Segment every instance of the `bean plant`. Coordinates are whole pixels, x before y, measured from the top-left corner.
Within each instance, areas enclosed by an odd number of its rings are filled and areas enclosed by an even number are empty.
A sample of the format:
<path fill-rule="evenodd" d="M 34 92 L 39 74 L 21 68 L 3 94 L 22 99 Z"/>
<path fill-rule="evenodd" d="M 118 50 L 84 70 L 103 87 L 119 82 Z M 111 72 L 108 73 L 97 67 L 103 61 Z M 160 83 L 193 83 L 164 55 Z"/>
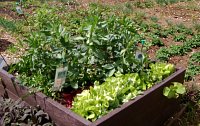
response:
<path fill-rule="evenodd" d="M 35 87 L 49 96 L 56 97 L 55 92 L 52 91 L 52 87 L 54 83 L 56 68 L 62 65 L 66 66 L 68 68 L 66 82 L 63 86 L 64 88 L 71 87 L 76 89 L 78 88 L 82 88 L 88 84 L 92 84 L 95 80 L 104 81 L 108 77 L 112 76 L 116 72 L 127 73 L 140 71 L 143 66 L 139 60 L 135 59 L 135 53 L 137 49 L 137 43 L 142 39 L 138 33 L 134 22 L 128 18 L 124 17 L 119 17 L 114 14 L 107 14 L 97 8 L 83 13 L 87 18 L 76 23 L 77 27 L 73 27 L 72 31 L 62 22 L 58 16 L 54 15 L 57 10 L 47 10 L 43 11 L 43 9 L 37 11 L 30 20 L 30 24 L 34 25 L 31 33 L 26 35 L 25 41 L 29 47 L 27 52 L 18 63 L 11 68 L 10 72 L 16 72 L 20 75 L 18 77 L 22 84 L 32 87 Z M 50 12 L 54 12 L 51 15 Z M 146 58 L 144 58 L 145 62 Z"/>

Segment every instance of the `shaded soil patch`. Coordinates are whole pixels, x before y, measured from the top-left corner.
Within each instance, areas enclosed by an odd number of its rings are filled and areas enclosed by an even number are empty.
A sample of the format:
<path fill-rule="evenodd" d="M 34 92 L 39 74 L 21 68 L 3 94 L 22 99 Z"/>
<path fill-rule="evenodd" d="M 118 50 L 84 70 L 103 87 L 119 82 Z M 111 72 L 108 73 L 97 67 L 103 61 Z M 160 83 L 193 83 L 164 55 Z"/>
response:
<path fill-rule="evenodd" d="M 8 47 L 12 45 L 13 44 L 5 39 L 0 39 L 0 52 L 4 52 Z"/>

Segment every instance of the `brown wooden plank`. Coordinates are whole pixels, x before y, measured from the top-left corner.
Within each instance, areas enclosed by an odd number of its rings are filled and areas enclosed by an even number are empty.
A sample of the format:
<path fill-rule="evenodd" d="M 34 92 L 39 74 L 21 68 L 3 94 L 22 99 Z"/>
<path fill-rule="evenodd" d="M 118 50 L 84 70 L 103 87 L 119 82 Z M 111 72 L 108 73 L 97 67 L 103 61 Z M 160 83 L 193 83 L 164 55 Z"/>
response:
<path fill-rule="evenodd" d="M 0 86 L 0 96 L 3 96 L 5 91 L 3 86 L 1 84 Z"/>
<path fill-rule="evenodd" d="M 87 126 L 92 123 L 88 121 L 81 117 L 77 115 L 69 109 L 68 109 L 64 106 L 55 101 L 50 98 L 47 98 L 44 94 L 40 93 L 37 93 L 36 96 L 37 102 L 39 106 L 40 104 L 41 108 L 42 108 L 49 114 L 56 123 L 57 125 L 62 126 Z"/>
<path fill-rule="evenodd" d="M 42 109 L 44 109 L 57 124 L 61 126 L 89 126 L 87 125 L 96 126 L 96 125 L 103 126 L 131 126 L 135 125 L 137 126 L 141 125 L 145 126 L 147 125 L 158 126 L 162 124 L 165 120 L 175 112 L 178 107 L 178 100 L 171 99 L 171 100 L 164 97 L 162 93 L 164 87 L 170 85 L 172 81 L 183 82 L 185 70 L 179 70 L 169 77 L 161 82 L 161 83 L 154 86 L 150 89 L 144 92 L 144 95 L 139 96 L 135 99 L 129 102 L 122 105 L 121 107 L 114 110 L 108 114 L 99 119 L 93 123 L 86 120 L 60 104 L 55 101 L 51 99 L 46 97 L 44 94 L 40 93 L 26 97 L 25 101 L 31 105 L 35 106 L 36 104 L 40 105 Z M 14 76 L 8 74 L 4 71 L 0 71 L 0 77 L 3 77 L 4 82 L 6 83 L 6 87 L 9 93 L 9 96 L 14 98 L 15 97 L 22 96 L 28 93 L 28 89 L 24 87 L 18 86 L 20 85 L 13 86 L 11 78 Z"/>
<path fill-rule="evenodd" d="M 25 87 L 17 84 L 13 83 L 15 81 L 15 77 L 13 75 L 9 74 L 5 71 L 4 70 L 0 70 L 0 76 L 2 79 L 5 85 L 7 90 L 10 90 L 8 91 L 13 93 L 12 94 L 21 98 L 29 104 L 33 106 L 35 106 L 37 105 L 36 102 L 34 93 L 33 95 L 30 95 L 28 88 Z"/>
<path fill-rule="evenodd" d="M 14 100 L 18 100 L 20 98 L 9 90 L 7 89 L 4 90 L 7 92 L 7 93 L 9 97 L 10 98 Z"/>
<path fill-rule="evenodd" d="M 16 87 L 18 94 L 19 97 L 21 98 L 30 105 L 33 106 L 37 106 L 37 102 L 35 93 L 30 93 L 28 89 L 28 88 L 21 86 L 17 85 Z"/>
<path fill-rule="evenodd" d="M 12 81 L 13 78 L 14 80 L 14 76 L 8 73 L 4 70 L 1 69 L 0 72 L 0 78 L 2 78 L 2 81 L 6 84 L 6 88 L 10 90 L 9 91 L 16 95 L 20 96 L 20 92 L 16 89 L 18 87 L 16 86 L 15 85 Z"/>

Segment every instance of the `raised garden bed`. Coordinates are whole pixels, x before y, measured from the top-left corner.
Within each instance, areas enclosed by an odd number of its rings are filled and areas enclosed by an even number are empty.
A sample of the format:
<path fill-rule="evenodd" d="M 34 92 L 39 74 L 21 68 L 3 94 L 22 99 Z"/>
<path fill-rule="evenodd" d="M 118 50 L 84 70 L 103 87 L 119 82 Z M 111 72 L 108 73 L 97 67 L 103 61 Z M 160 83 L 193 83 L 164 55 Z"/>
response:
<path fill-rule="evenodd" d="M 30 105 L 34 106 L 39 105 L 49 114 L 53 121 L 55 121 L 57 125 L 62 126 L 120 126 L 134 126 L 132 125 L 140 126 L 144 126 L 148 125 L 157 126 L 161 125 L 175 112 L 179 109 L 179 100 L 175 99 L 168 99 L 163 96 L 163 88 L 167 86 L 171 85 L 171 82 L 178 82 L 183 83 L 185 73 L 185 69 L 179 69 L 174 73 L 168 77 L 158 84 L 155 85 L 151 88 L 144 92 L 144 94 L 137 97 L 135 99 L 123 104 L 122 106 L 112 111 L 106 115 L 99 119 L 94 122 L 91 122 L 76 114 L 69 109 L 48 97 L 40 92 L 32 94 L 29 93 L 29 89 L 14 83 L 15 81 L 15 77 L 9 74 L 3 70 L 0 71 L 0 77 L 3 81 L 3 86 L 1 83 L 0 87 L 5 89 L 3 91 L 1 88 L 0 92 L 1 96 L 5 91 L 10 98 L 17 99 L 20 97 L 26 96 L 24 100 Z"/>

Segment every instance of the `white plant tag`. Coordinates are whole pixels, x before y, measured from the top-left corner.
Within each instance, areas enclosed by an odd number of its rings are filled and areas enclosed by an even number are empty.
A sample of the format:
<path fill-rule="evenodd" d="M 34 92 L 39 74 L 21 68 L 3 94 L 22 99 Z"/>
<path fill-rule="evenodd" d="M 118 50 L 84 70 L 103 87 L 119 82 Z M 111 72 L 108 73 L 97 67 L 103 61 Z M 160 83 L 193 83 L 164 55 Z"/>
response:
<path fill-rule="evenodd" d="M 135 56 L 136 59 L 140 61 L 144 60 L 143 59 L 143 55 L 144 56 L 143 52 L 142 52 L 138 50 L 137 49 Z"/>
<path fill-rule="evenodd" d="M 23 12 L 20 6 L 17 6 L 16 9 L 18 14 L 21 14 L 19 15 L 23 14 Z"/>
<path fill-rule="evenodd" d="M 61 86 L 65 83 L 67 72 L 67 67 L 60 67 L 56 69 L 55 79 L 54 83 L 53 90 L 56 91 L 60 90 Z"/>
<path fill-rule="evenodd" d="M 0 57 L 0 69 L 2 69 L 5 65 L 5 63 L 4 59 Z"/>

